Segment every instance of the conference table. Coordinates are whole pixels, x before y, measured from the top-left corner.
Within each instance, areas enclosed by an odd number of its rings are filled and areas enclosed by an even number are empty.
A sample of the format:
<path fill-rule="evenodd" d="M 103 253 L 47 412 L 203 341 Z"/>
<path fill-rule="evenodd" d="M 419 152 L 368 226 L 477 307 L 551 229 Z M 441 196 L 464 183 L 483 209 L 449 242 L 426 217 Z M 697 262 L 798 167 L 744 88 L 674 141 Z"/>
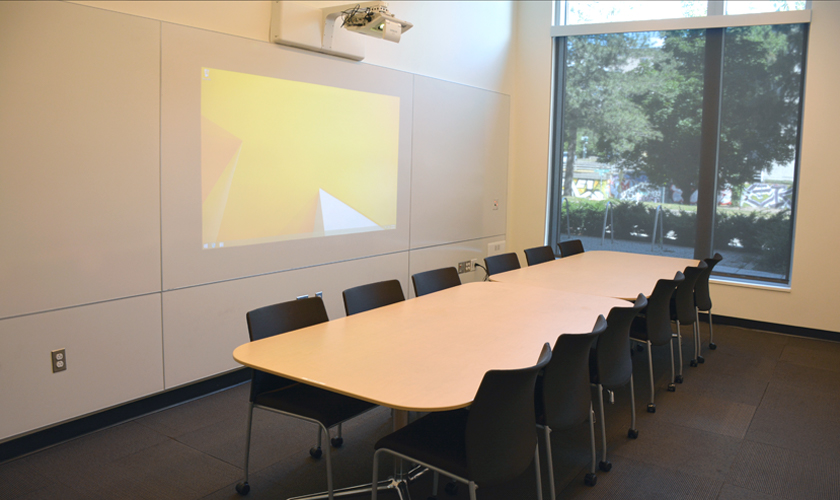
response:
<path fill-rule="evenodd" d="M 553 346 L 560 334 L 590 332 L 599 314 L 606 316 L 612 307 L 628 307 L 628 302 L 614 298 L 510 283 L 478 282 L 466 284 L 343 318 L 241 345 L 233 351 L 234 360 L 246 366 L 394 409 L 394 428 L 406 425 L 409 411 L 427 412 L 451 410 L 470 406 L 485 372 L 494 369 L 514 369 L 534 365 L 545 342 Z"/>
<path fill-rule="evenodd" d="M 578 254 L 535 265 L 490 276 L 490 281 L 531 286 L 561 291 L 565 291 L 633 300 L 641 293 L 649 297 L 659 279 L 672 279 L 677 271 L 683 271 L 686 267 L 698 265 L 699 260 L 662 256 L 610 251 L 588 251 Z"/>
<path fill-rule="evenodd" d="M 612 251 L 588 251 L 581 253 L 527 267 L 489 276 L 492 281 L 503 283 L 524 285 L 559 291 L 568 291 L 633 300 L 641 293 L 650 298 L 658 279 L 672 279 L 677 272 L 699 264 L 700 260 Z M 698 359 L 700 352 L 699 328 L 694 327 L 694 359 Z M 682 364 L 680 364 L 680 377 L 682 374 Z"/>

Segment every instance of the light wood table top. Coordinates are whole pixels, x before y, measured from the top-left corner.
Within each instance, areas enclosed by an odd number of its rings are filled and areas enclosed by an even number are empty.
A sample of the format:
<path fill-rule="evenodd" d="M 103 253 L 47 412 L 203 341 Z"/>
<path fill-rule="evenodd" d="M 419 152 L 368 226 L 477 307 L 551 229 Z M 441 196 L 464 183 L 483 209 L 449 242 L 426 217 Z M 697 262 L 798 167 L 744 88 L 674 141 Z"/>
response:
<path fill-rule="evenodd" d="M 699 260 L 609 251 L 587 251 L 582 253 L 520 269 L 494 275 L 489 278 L 497 282 L 526 285 L 550 289 L 613 297 L 628 300 L 635 300 L 639 293 L 650 296 L 658 279 L 672 279 L 677 271 L 683 271 L 686 267 L 698 265 Z"/>
<path fill-rule="evenodd" d="M 607 315 L 612 307 L 629 305 L 622 300 L 505 283 L 480 282 L 466 284 L 351 316 L 242 345 L 234 350 L 234 359 L 244 365 L 398 410 L 421 411 L 440 411 L 465 407 L 471 404 L 484 373 L 491 369 L 511 369 L 534 365 L 545 342 L 553 346 L 559 334 L 590 332 L 599 314 Z"/>

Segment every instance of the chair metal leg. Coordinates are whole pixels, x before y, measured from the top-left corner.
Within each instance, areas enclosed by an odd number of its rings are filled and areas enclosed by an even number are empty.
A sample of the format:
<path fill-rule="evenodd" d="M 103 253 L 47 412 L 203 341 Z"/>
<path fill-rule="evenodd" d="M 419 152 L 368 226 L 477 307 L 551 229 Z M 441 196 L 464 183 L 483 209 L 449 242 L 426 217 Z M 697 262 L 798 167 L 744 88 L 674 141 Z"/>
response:
<path fill-rule="evenodd" d="M 376 486 L 378 482 L 379 454 L 380 454 L 381 450 L 376 450 L 374 454 L 373 463 L 372 481 L 371 484 L 372 485 L 371 492 L 371 500 L 377 500 L 378 493 L 378 489 Z"/>
<path fill-rule="evenodd" d="M 320 459 L 322 455 L 322 431 L 320 425 L 317 430 L 317 434 L 316 447 L 310 448 L 309 453 L 311 457 L 316 459 Z"/>
<path fill-rule="evenodd" d="M 254 404 L 249 402 L 248 411 L 246 431 L 246 442 L 244 466 L 244 481 L 236 485 L 235 489 L 239 494 L 244 495 L 248 493 L 250 489 L 249 482 L 249 458 L 251 435 L 253 414 Z"/>
<path fill-rule="evenodd" d="M 596 454 L 597 456 L 596 448 L 594 422 L 595 416 L 592 404 L 590 402 L 590 411 L 589 420 L 590 434 L 591 456 L 591 463 L 590 472 L 585 477 L 585 484 L 589 486 L 594 486 L 597 481 L 596 470 L 597 464 Z"/>
<path fill-rule="evenodd" d="M 469 490 L 470 500 L 477 500 L 476 497 L 476 490 L 477 486 L 475 482 L 471 481 L 468 484 Z"/>
<path fill-rule="evenodd" d="M 677 379 L 677 383 L 682 383 L 683 369 L 682 343 L 681 340 L 681 331 L 680 324 L 679 320 L 676 320 L 676 333 L 678 346 L 677 353 L 678 358 L 679 362 L 679 369 Z"/>
<path fill-rule="evenodd" d="M 600 469 L 605 472 L 608 472 L 611 468 L 611 464 L 607 459 L 607 447 L 604 409 L 603 392 L 603 388 L 601 384 L 597 384 L 597 388 L 599 405 L 599 411 L 600 423 L 602 438 L 602 459 L 599 464 Z"/>
<path fill-rule="evenodd" d="M 550 497 L 552 500 L 556 498 L 554 481 L 552 453 L 550 436 L 551 430 L 547 424 L 544 428 L 545 447 L 546 451 L 547 461 L 548 476 L 550 489 Z"/>
<path fill-rule="evenodd" d="M 535 447 L 534 462 L 536 474 L 537 500 L 543 500 L 542 489 L 541 472 L 540 468 L 539 447 L 538 441 Z M 553 496 L 551 500 L 554 500 Z"/>
<path fill-rule="evenodd" d="M 695 341 L 695 351 L 696 355 L 695 358 L 698 363 L 704 363 L 705 361 L 702 355 L 702 347 L 700 339 L 699 320 L 699 313 L 695 306 L 695 313 L 696 317 L 693 325 L 693 329 Z"/>
<path fill-rule="evenodd" d="M 432 495 L 432 497 L 437 497 L 439 486 L 439 472 L 435 471 L 433 473 Z"/>
<path fill-rule="evenodd" d="M 330 445 L 325 447 L 326 451 L 326 460 L 328 495 L 329 500 L 333 500 L 333 478 L 331 460 L 331 449 Z M 329 430 L 325 427 L 321 427 L 321 429 L 325 435 L 329 436 Z"/>
<path fill-rule="evenodd" d="M 638 431 L 636 427 L 636 420 L 635 399 L 634 382 L 632 373 L 631 372 L 630 381 L 630 387 L 631 409 L 631 424 L 630 428 L 628 432 L 628 437 L 635 440 L 638 436 Z"/>
<path fill-rule="evenodd" d="M 710 335 L 709 336 L 710 338 L 709 343 L 710 341 L 709 348 L 714 351 L 717 347 L 713 340 L 713 334 L 712 315 L 710 310 L 708 311 L 709 325 L 709 331 Z"/>
<path fill-rule="evenodd" d="M 670 383 L 668 387 L 668 391 L 673 392 L 676 390 L 675 381 L 676 381 L 675 374 L 674 351 L 674 346 L 673 337 L 672 337 L 669 344 L 670 363 L 671 373 L 671 379 Z"/>
<path fill-rule="evenodd" d="M 650 388 L 650 402 L 647 407 L 647 411 L 650 413 L 655 413 L 656 409 L 655 400 L 655 386 L 653 365 L 652 356 L 652 345 L 650 341 L 646 341 L 649 368 Z"/>
<path fill-rule="evenodd" d="M 331 446 L 335 448 L 339 448 L 343 445 L 342 428 L 342 423 L 339 423 L 337 427 L 337 435 L 335 438 L 331 438 L 330 441 Z"/>

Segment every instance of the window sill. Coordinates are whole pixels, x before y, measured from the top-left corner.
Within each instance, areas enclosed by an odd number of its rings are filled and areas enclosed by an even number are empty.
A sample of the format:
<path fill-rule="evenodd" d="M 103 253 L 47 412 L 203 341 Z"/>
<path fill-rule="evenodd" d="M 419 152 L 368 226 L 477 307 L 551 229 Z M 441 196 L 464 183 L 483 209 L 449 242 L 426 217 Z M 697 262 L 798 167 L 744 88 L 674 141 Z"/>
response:
<path fill-rule="evenodd" d="M 765 282 L 743 279 L 712 277 L 710 283 L 718 284 L 728 286 L 732 286 L 756 289 L 790 293 L 791 289 L 790 285 L 780 284 L 774 284 Z"/>

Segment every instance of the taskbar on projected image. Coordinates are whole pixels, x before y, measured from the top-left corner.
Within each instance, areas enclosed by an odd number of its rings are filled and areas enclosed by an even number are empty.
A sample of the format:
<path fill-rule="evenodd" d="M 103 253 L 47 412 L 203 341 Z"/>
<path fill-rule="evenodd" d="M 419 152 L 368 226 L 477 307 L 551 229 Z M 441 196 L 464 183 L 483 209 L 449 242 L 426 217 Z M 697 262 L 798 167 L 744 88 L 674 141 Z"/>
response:
<path fill-rule="evenodd" d="M 209 242 L 203 244 L 203 249 L 215 249 L 253 245 L 276 242 L 296 240 L 318 238 L 326 236 L 330 236 L 351 234 L 382 231 L 395 229 L 397 225 L 389 225 L 387 226 L 378 226 L 374 228 L 369 227 L 332 230 L 316 234 L 309 233 L 277 236 L 244 240 L 239 240 L 220 242 Z"/>

